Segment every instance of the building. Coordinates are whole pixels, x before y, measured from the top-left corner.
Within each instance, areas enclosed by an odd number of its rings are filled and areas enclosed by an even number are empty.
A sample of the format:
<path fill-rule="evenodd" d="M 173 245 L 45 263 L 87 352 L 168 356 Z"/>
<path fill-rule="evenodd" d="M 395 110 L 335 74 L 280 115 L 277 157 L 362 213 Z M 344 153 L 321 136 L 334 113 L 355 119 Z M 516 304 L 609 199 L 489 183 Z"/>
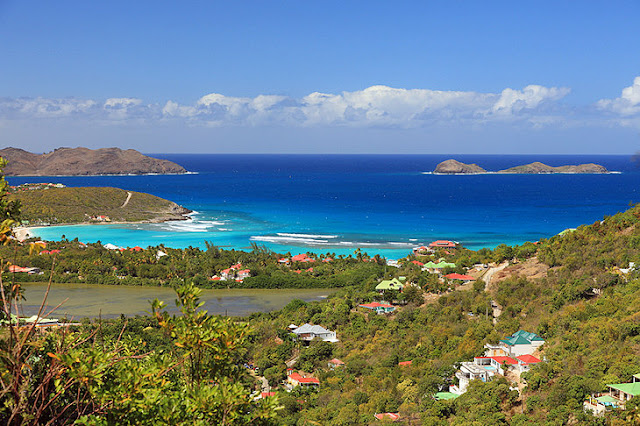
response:
<path fill-rule="evenodd" d="M 503 356 L 516 357 L 523 355 L 531 354 L 537 350 L 541 346 L 545 343 L 544 339 L 534 333 L 533 333 L 520 330 L 509 337 L 501 340 L 496 344 L 486 344 L 484 348 L 488 349 L 484 352 L 486 356 Z"/>
<path fill-rule="evenodd" d="M 456 247 L 456 243 L 452 241 L 444 240 L 436 240 L 438 241 L 431 242 L 429 245 L 430 248 L 454 248 Z"/>
<path fill-rule="evenodd" d="M 377 420 L 389 420 L 393 422 L 399 421 L 400 417 L 399 413 L 375 413 L 374 416 Z"/>
<path fill-rule="evenodd" d="M 377 314 L 391 313 L 391 312 L 395 311 L 396 307 L 390 304 L 386 303 L 372 302 L 373 303 L 361 304 L 358 306 L 361 307 L 368 309 L 375 310 Z"/>
<path fill-rule="evenodd" d="M 455 273 L 451 273 L 444 276 L 444 278 L 446 278 L 452 280 L 459 280 L 464 282 L 465 283 L 472 281 L 475 281 L 475 278 L 469 275 L 459 274 Z"/>
<path fill-rule="evenodd" d="M 379 283 L 375 288 L 375 290 L 382 292 L 392 290 L 399 291 L 401 292 L 404 287 L 404 285 L 399 279 L 395 278 L 391 280 L 384 280 Z"/>
<path fill-rule="evenodd" d="M 332 342 L 336 342 L 340 341 L 337 339 L 336 332 L 328 330 L 318 325 L 313 325 L 306 323 L 301 326 L 294 329 L 292 331 L 297 337 L 299 339 L 305 341 L 311 341 L 315 339 L 319 339 L 323 341 Z"/>
<path fill-rule="evenodd" d="M 338 367 L 341 367 L 345 365 L 346 364 L 342 361 L 336 358 L 334 358 L 328 362 L 328 368 L 332 369 L 332 370 Z"/>
<path fill-rule="evenodd" d="M 608 411 L 619 408 L 624 409 L 627 401 L 636 396 L 640 395 L 640 374 L 634 374 L 632 383 L 626 383 L 608 384 L 608 392 L 591 395 L 588 400 L 584 401 L 583 406 L 585 412 L 590 411 L 593 415 L 601 417 Z"/>
<path fill-rule="evenodd" d="M 306 387 L 317 387 L 320 383 L 318 379 L 307 374 L 303 372 L 295 372 L 290 367 L 287 371 L 287 383 L 292 387 L 299 387 L 297 386 Z"/>

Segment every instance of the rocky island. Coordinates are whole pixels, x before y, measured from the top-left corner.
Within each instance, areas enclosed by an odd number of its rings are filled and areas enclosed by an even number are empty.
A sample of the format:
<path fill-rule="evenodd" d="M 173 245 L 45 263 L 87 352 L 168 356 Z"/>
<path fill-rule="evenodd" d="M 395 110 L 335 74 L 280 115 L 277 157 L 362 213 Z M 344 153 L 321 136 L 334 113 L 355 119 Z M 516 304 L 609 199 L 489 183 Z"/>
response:
<path fill-rule="evenodd" d="M 476 164 L 465 164 L 453 159 L 449 159 L 438 164 L 433 174 L 475 174 L 488 173 L 511 174 L 605 174 L 610 172 L 603 166 L 591 163 L 576 165 L 567 165 L 554 167 L 539 162 L 535 162 L 502 170 L 495 172 L 489 172 Z"/>
<path fill-rule="evenodd" d="M 76 176 L 103 175 L 148 174 L 152 173 L 163 174 L 176 174 L 187 173 L 182 166 L 167 160 L 158 159 L 146 156 L 133 149 L 123 150 L 116 148 L 105 148 L 93 150 L 86 148 L 59 148 L 51 152 L 42 154 L 36 154 L 17 148 L 8 147 L 0 150 L 0 156 L 7 160 L 8 164 L 4 169 L 4 174 L 8 176 L 51 176 L 72 175 Z"/>

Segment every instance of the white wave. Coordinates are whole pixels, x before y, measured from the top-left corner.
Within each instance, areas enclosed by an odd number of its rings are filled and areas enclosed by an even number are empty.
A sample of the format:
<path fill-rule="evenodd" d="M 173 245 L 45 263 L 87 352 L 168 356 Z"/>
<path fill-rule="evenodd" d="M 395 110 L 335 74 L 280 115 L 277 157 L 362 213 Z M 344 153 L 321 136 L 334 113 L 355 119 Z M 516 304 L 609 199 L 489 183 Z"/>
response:
<path fill-rule="evenodd" d="M 279 244 L 286 243 L 293 243 L 313 245 L 326 245 L 330 242 L 327 240 L 318 239 L 310 238 L 299 238 L 279 236 L 251 236 L 249 240 L 255 241 L 270 242 Z"/>
<path fill-rule="evenodd" d="M 339 237 L 336 235 L 317 235 L 313 234 L 293 233 L 277 233 L 278 236 L 288 237 L 295 238 L 301 238 L 322 239 L 334 239 Z"/>

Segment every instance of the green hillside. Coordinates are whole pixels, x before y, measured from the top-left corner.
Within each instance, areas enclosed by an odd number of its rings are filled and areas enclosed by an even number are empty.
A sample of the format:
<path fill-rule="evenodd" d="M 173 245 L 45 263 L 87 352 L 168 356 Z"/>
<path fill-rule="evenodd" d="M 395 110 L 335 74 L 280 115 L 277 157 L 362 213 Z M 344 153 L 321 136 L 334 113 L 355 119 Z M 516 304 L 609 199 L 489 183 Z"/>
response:
<path fill-rule="evenodd" d="M 70 223 L 100 222 L 99 216 L 107 216 L 111 222 L 124 221 L 128 222 L 155 221 L 173 219 L 180 219 L 186 210 L 170 201 L 148 194 L 107 187 L 88 187 L 72 188 L 71 187 L 21 191 L 9 195 L 9 200 L 19 200 L 21 204 L 21 217 L 24 223 L 32 224 L 45 223 L 55 224 Z M 130 199 L 126 203 L 129 193 L 131 193 Z"/>

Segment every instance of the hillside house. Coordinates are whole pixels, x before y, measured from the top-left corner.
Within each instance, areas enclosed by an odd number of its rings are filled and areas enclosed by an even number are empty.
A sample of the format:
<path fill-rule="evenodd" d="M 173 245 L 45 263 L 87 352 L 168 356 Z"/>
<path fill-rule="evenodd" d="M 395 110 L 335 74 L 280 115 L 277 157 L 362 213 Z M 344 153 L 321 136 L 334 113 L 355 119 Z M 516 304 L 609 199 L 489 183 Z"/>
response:
<path fill-rule="evenodd" d="M 541 346 L 545 343 L 544 339 L 534 333 L 533 333 L 520 330 L 509 337 L 501 340 L 496 344 L 486 344 L 485 356 L 501 356 L 516 357 L 523 355 L 531 354 L 537 350 Z"/>
<path fill-rule="evenodd" d="M 395 278 L 391 280 L 384 280 L 379 283 L 375 288 L 376 291 L 382 292 L 392 290 L 399 291 L 401 292 L 404 287 L 404 285 L 399 279 Z"/>
<path fill-rule="evenodd" d="M 385 420 L 394 422 L 399 421 L 400 417 L 399 413 L 375 413 L 374 416 L 375 419 L 380 421 Z"/>
<path fill-rule="evenodd" d="M 431 242 L 429 245 L 430 248 L 454 248 L 456 247 L 456 243 L 452 241 L 444 240 L 438 240 Z"/>
<path fill-rule="evenodd" d="M 390 304 L 386 303 L 372 302 L 373 303 L 361 304 L 357 306 L 376 311 L 377 314 L 381 314 L 390 313 L 396 310 L 396 307 Z"/>
<path fill-rule="evenodd" d="M 332 370 L 339 367 L 342 367 L 346 364 L 344 362 L 339 359 L 335 358 L 328 362 L 328 368 L 332 369 Z"/>
<path fill-rule="evenodd" d="M 290 367 L 287 371 L 287 383 L 291 388 L 300 386 L 303 387 L 317 387 L 320 383 L 318 379 L 307 374 L 303 372 L 295 372 Z"/>
<path fill-rule="evenodd" d="M 633 381 L 629 383 L 608 384 L 608 392 L 596 394 L 592 394 L 588 399 L 584 401 L 583 406 L 585 412 L 589 411 L 594 415 L 600 417 L 604 416 L 605 412 L 614 409 L 620 408 L 625 409 L 625 402 L 636 396 L 640 395 L 640 374 L 633 375 Z"/>
<path fill-rule="evenodd" d="M 458 385 L 450 385 L 449 392 L 456 395 L 460 395 L 466 392 L 468 385 L 471 380 L 480 380 L 484 382 L 490 381 L 495 373 L 495 369 L 490 368 L 486 368 L 486 366 L 479 365 L 474 362 L 462 362 L 460 368 L 455 375 L 458 380 Z"/>
<path fill-rule="evenodd" d="M 318 325 L 313 325 L 306 323 L 292 330 L 292 334 L 293 332 L 299 340 L 307 341 L 311 341 L 315 339 L 319 339 L 323 341 L 332 342 L 336 342 L 340 341 L 337 339 L 336 332 L 328 330 Z"/>

